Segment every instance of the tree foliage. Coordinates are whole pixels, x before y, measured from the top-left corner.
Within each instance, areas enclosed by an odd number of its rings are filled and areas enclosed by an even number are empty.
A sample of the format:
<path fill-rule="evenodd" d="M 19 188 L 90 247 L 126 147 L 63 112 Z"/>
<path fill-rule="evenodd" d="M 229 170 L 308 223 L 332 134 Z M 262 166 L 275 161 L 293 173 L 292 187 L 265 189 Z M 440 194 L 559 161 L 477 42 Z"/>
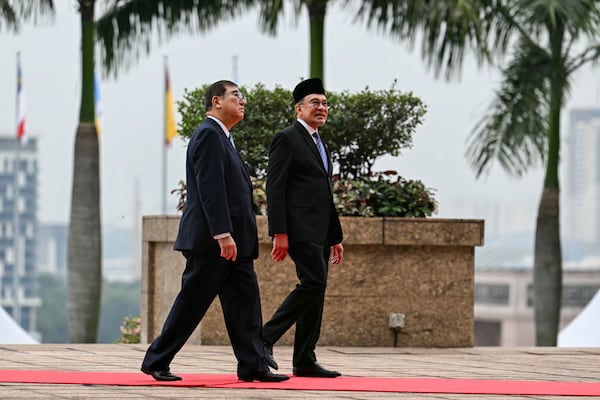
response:
<path fill-rule="evenodd" d="M 412 139 L 417 127 L 423 123 L 423 118 L 426 112 L 426 105 L 411 93 L 402 93 L 396 89 L 396 81 L 391 88 L 387 90 L 372 91 L 367 88 L 357 93 L 351 93 L 347 91 L 339 93 L 330 93 L 327 98 L 333 105 L 328 122 L 321 130 L 328 140 L 333 162 L 338 165 L 340 178 L 355 178 L 372 175 L 372 169 L 375 161 L 384 155 L 399 156 L 402 150 L 411 148 L 413 143 Z"/>
<path fill-rule="evenodd" d="M 64 277 L 46 274 L 42 274 L 38 278 L 39 292 L 41 301 L 41 305 L 37 313 L 37 329 L 42 336 L 42 343 L 69 343 L 69 337 L 66 308 L 67 300 L 67 289 Z M 121 337 L 120 326 L 123 322 L 125 317 L 140 314 L 140 281 L 122 282 L 105 281 L 103 285 L 102 302 L 98 338 L 98 343 L 113 343 Z"/>
<path fill-rule="evenodd" d="M 362 176 L 352 179 L 335 179 L 334 184 L 334 201 L 339 215 L 346 216 L 361 216 L 365 217 L 384 216 L 409 217 L 428 217 L 437 211 L 437 202 L 434 197 L 434 189 L 427 188 L 420 180 L 408 180 L 399 175 L 394 170 L 382 171 L 369 176 Z"/>
<path fill-rule="evenodd" d="M 35 24 L 41 19 L 54 16 L 54 7 L 53 0 L 0 0 L 0 31 L 5 30 L 14 32 L 18 32 L 21 26 L 21 22 L 32 20 Z"/>
<path fill-rule="evenodd" d="M 242 14 L 247 10 L 247 0 L 180 0 L 176 1 L 168 0 L 109 0 L 106 10 L 96 23 L 97 29 L 97 38 L 100 45 L 100 56 L 103 60 L 103 64 L 106 70 L 116 75 L 120 69 L 126 68 L 143 56 L 147 55 L 151 50 L 152 44 L 155 38 L 160 44 L 180 33 L 201 33 L 213 28 L 219 21 L 225 21 Z"/>
<path fill-rule="evenodd" d="M 359 92 L 327 93 L 328 100 L 332 105 L 327 123 L 320 130 L 328 143 L 333 162 L 339 172 L 335 176 L 334 199 L 340 215 L 353 216 L 430 216 L 436 211 L 437 205 L 432 191 L 421 182 L 402 178 L 394 170 L 379 174 L 373 171 L 374 162 L 383 155 L 398 156 L 403 149 L 412 148 L 412 137 L 423 120 L 427 107 L 414 95 L 397 90 L 394 83 L 389 90 L 371 91 L 367 88 Z M 268 151 L 272 137 L 295 120 L 291 91 L 277 86 L 272 91 L 257 83 L 254 87 L 241 87 L 248 100 L 244 120 L 233 128 L 232 133 L 238 150 L 247 164 L 254 183 L 254 201 L 257 213 L 266 215 L 266 194 L 264 184 L 268 161 Z M 186 92 L 182 101 L 178 102 L 178 109 L 182 118 L 178 129 L 184 140 L 188 140 L 205 117 L 204 112 L 204 96 L 206 86 Z M 180 196 L 179 211 L 185 206 L 186 185 L 182 180 L 179 187 L 173 190 Z"/>
<path fill-rule="evenodd" d="M 332 105 L 326 125 L 320 129 L 327 141 L 333 161 L 337 166 L 341 179 L 372 175 L 374 162 L 384 155 L 399 155 L 402 149 L 412 148 L 412 138 L 418 126 L 423 123 L 426 107 L 422 101 L 410 93 L 401 93 L 393 84 L 389 90 L 371 91 L 367 88 L 358 93 L 344 92 L 340 93 L 328 92 L 327 96 Z M 291 91 L 277 86 L 271 91 L 260 84 L 250 87 L 241 87 L 248 100 L 244 120 L 233 128 L 232 132 L 237 148 L 248 165 L 251 175 L 259 179 L 265 177 L 268 160 L 268 151 L 272 137 L 279 131 L 294 122 L 295 118 Z M 207 85 L 185 93 L 182 101 L 178 102 L 178 109 L 181 115 L 179 131 L 184 140 L 189 139 L 204 117 L 204 95 Z"/>
<path fill-rule="evenodd" d="M 39 293 L 41 304 L 37 311 L 37 329 L 41 335 L 41 341 L 44 343 L 68 343 L 69 339 L 67 323 L 67 314 L 66 310 L 67 302 L 67 291 L 65 281 L 63 278 L 53 275 L 43 274 L 38 276 Z"/>

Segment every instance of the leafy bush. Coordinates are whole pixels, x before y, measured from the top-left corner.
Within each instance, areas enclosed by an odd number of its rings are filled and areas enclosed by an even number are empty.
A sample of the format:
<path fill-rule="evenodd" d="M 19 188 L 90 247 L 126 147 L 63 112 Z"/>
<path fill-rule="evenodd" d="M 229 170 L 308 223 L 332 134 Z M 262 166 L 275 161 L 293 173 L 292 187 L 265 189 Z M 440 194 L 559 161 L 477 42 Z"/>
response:
<path fill-rule="evenodd" d="M 337 165 L 342 178 L 357 177 L 371 174 L 373 165 L 378 158 L 388 154 L 397 157 L 402 149 L 412 147 L 412 137 L 417 126 L 423 122 L 426 106 L 410 93 L 402 94 L 396 89 L 394 84 L 389 90 L 371 91 L 367 88 L 359 93 L 327 93 L 328 99 L 332 104 L 327 123 L 320 129 L 327 141 L 333 162 Z M 251 87 L 241 87 L 248 100 L 244 120 L 234 127 L 232 132 L 238 149 L 249 167 L 251 176 L 262 179 L 265 175 L 268 162 L 268 149 L 273 135 L 293 122 L 295 118 L 291 91 L 278 86 L 271 90 L 266 89 L 261 83 Z M 183 101 L 178 102 L 178 109 L 182 117 L 179 127 L 180 135 L 186 140 L 190 138 L 197 127 L 204 120 L 204 93 L 209 86 L 205 85 L 194 90 L 185 92 Z"/>
<path fill-rule="evenodd" d="M 333 163 L 338 170 L 334 187 L 334 199 L 340 215 L 385 216 L 430 216 L 436 211 L 437 205 L 431 189 L 426 188 L 422 182 L 405 179 L 399 176 L 394 180 L 395 172 L 377 173 L 372 171 L 375 160 L 384 155 L 399 156 L 402 149 L 412 148 L 412 137 L 418 125 L 422 124 L 427 107 L 411 93 L 402 94 L 395 87 L 396 81 L 389 90 L 371 91 L 367 88 L 358 93 L 327 93 L 328 101 L 332 104 L 327 123 L 320 130 L 328 143 Z M 254 183 L 254 198 L 257 214 L 266 215 L 266 204 L 265 179 L 268 162 L 268 151 L 272 136 L 295 121 L 291 91 L 278 86 L 271 90 L 266 89 L 261 83 L 251 87 L 241 87 L 248 100 L 244 120 L 231 130 L 236 142 L 236 147 L 247 164 Z M 183 100 L 177 103 L 182 118 L 178 128 L 183 140 L 188 140 L 205 117 L 204 108 L 204 94 L 208 85 L 190 91 L 186 90 Z M 180 182 L 180 187 L 171 191 L 179 195 L 178 211 L 184 210 L 186 189 L 185 182 Z"/>
<path fill-rule="evenodd" d="M 141 317 L 139 316 L 132 317 L 126 316 L 123 321 L 123 323 L 120 328 L 121 336 L 115 343 L 130 344 L 135 344 L 140 343 L 141 325 Z"/>
<path fill-rule="evenodd" d="M 398 175 L 396 171 L 389 171 L 376 173 L 369 177 L 364 176 L 354 179 L 334 179 L 334 201 L 339 214 L 343 216 L 363 216 L 367 217 L 376 216 L 423 217 L 431 216 L 437 210 L 437 203 L 434 199 L 432 189 L 428 189 L 421 181 L 407 180 Z"/>
<path fill-rule="evenodd" d="M 342 179 L 363 177 L 372 175 L 372 169 L 376 160 L 383 155 L 397 156 L 401 154 L 401 149 L 412 148 L 412 137 L 417 126 L 421 124 L 427 108 L 421 101 L 410 93 L 402 94 L 395 89 L 395 83 L 389 90 L 371 91 L 367 88 L 358 93 L 328 93 L 328 99 L 333 105 L 327 123 L 320 129 L 327 140 L 331 154 L 332 160 L 339 168 L 339 174 Z"/>

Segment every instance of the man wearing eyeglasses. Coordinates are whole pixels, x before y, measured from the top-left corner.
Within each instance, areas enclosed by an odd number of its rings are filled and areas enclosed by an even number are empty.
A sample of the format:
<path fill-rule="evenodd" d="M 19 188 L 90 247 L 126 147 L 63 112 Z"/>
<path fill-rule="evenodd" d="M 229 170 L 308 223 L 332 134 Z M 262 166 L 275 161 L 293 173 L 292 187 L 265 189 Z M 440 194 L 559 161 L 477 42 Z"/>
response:
<path fill-rule="evenodd" d="M 258 284 L 253 264 L 258 255 L 258 238 L 252 198 L 252 186 L 247 168 L 236 150 L 229 130 L 243 119 L 246 100 L 237 85 L 230 81 L 218 81 L 207 89 L 205 97 L 206 120 L 199 125 L 188 144 L 186 160 L 187 196 L 174 249 L 182 252 L 186 259 L 181 289 L 174 302 L 160 334 L 149 347 L 142 364 L 141 371 L 159 381 L 176 381 L 182 378 L 170 372 L 170 363 L 198 325 L 216 296 L 220 299 L 227 330 L 237 361 L 237 374 L 240 380 L 271 382 L 287 380 L 288 376 L 271 373 L 266 362 L 261 334 L 262 318 Z"/>
<path fill-rule="evenodd" d="M 322 82 L 318 77 L 301 81 L 293 91 L 297 121 L 274 136 L 270 146 L 266 185 L 269 235 L 273 237 L 272 259 L 279 262 L 289 254 L 295 265 L 299 282 L 263 327 L 263 338 L 265 342 L 265 352 L 269 366 L 278 370 L 278 365 L 273 356 L 273 346 L 292 325 L 296 326 L 292 364 L 294 376 L 334 378 L 342 374 L 336 371 L 326 369 L 317 362 L 315 351 L 320 332 L 330 256 L 332 264 L 339 264 L 343 259 L 342 230 L 333 199 L 331 157 L 318 131 L 326 122 L 330 106 L 326 98 Z"/>

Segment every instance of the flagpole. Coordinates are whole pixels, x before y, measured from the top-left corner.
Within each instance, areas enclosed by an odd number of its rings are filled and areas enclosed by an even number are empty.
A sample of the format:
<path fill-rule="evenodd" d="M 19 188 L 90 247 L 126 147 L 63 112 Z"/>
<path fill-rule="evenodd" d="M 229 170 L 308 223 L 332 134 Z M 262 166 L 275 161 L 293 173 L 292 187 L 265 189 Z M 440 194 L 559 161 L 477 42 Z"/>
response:
<path fill-rule="evenodd" d="M 21 311 L 19 295 L 19 274 L 21 270 L 21 253 L 20 232 L 19 199 L 19 179 L 18 181 L 20 158 L 20 150 L 21 144 L 18 138 L 16 141 L 16 148 L 14 166 L 14 194 L 13 207 L 14 229 L 13 233 L 14 251 L 14 263 L 12 285 L 13 298 L 12 317 L 21 326 Z"/>
<path fill-rule="evenodd" d="M 12 278 L 12 291 L 13 296 L 12 317 L 21 326 L 21 311 L 19 295 L 19 275 L 21 268 L 21 262 L 20 229 L 19 200 L 19 181 L 18 177 L 19 173 L 21 138 L 19 137 L 20 111 L 20 106 L 22 86 L 21 75 L 20 51 L 16 52 L 17 61 L 17 85 L 16 108 L 16 121 L 17 125 L 16 140 L 16 146 L 13 175 L 14 180 L 13 219 L 13 228 L 14 264 Z"/>
<path fill-rule="evenodd" d="M 236 54 L 235 53 L 232 57 L 232 79 L 234 83 L 239 84 L 239 80 L 238 61 L 238 55 Z"/>
<path fill-rule="evenodd" d="M 167 214 L 167 142 L 166 140 L 168 128 L 167 111 L 167 86 L 168 72 L 167 57 L 165 54 L 164 59 L 164 74 L 163 97 L 163 120 L 162 147 L 163 151 L 162 160 L 162 214 L 165 215 Z"/>

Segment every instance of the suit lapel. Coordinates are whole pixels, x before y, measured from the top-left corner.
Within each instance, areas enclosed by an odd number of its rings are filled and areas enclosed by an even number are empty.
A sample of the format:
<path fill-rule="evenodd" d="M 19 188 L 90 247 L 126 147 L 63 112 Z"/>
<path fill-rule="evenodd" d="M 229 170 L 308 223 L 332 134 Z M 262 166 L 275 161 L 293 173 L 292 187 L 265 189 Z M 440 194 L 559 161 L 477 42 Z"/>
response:
<path fill-rule="evenodd" d="M 305 143 L 311 151 L 315 157 L 322 170 L 326 175 L 328 174 L 326 170 L 320 155 L 316 144 L 310 134 L 306 129 L 300 122 L 296 121 L 296 128 L 302 136 Z M 329 165 L 331 165 L 330 159 L 329 152 L 327 148 L 323 142 L 325 149 Z"/>
<path fill-rule="evenodd" d="M 250 178 L 249 171 L 246 165 L 241 156 L 237 150 L 233 145 L 229 139 L 226 134 L 218 123 L 210 118 L 207 118 L 207 121 L 209 121 L 221 135 L 222 140 L 224 141 L 229 148 L 235 155 L 240 162 L 244 172 L 244 176 L 248 184 L 252 189 L 252 183 Z"/>

